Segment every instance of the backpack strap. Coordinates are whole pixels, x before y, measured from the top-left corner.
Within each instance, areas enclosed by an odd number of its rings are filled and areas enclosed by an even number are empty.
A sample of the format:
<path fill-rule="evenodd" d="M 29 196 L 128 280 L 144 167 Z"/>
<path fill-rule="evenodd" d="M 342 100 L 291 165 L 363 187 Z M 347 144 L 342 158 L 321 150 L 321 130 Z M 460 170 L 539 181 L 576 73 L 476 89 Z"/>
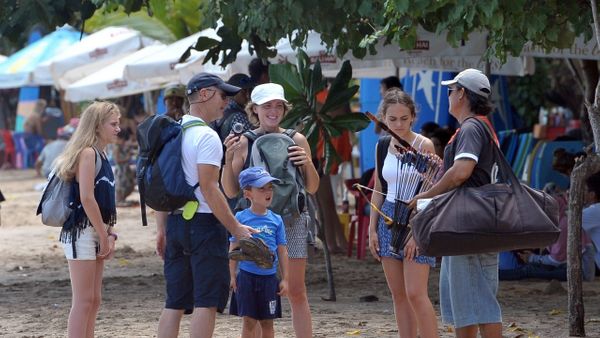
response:
<path fill-rule="evenodd" d="M 254 142 L 258 137 L 264 135 L 256 133 L 254 130 L 248 130 L 250 131 L 246 131 L 243 135 L 247 138 L 248 142 L 248 148 L 246 157 L 243 168 L 244 169 L 248 168 L 250 165 L 250 161 L 252 149 L 252 146 Z"/>
<path fill-rule="evenodd" d="M 207 126 L 207 124 L 203 121 L 197 120 L 193 120 L 182 124 L 182 127 L 184 131 L 189 128 L 191 127 L 200 126 Z"/>
<path fill-rule="evenodd" d="M 388 151 L 391 140 L 391 136 L 387 135 L 380 138 L 377 144 L 376 155 L 377 170 L 377 174 L 381 184 L 381 193 L 387 194 L 387 183 L 383 177 L 382 170 Z"/>
<path fill-rule="evenodd" d="M 102 165 L 102 158 L 99 150 L 94 147 L 93 148 L 94 150 L 96 155 L 95 160 L 95 173 L 94 178 L 98 175 L 101 169 Z"/>
<path fill-rule="evenodd" d="M 295 129 L 287 129 L 282 133 L 288 136 L 293 139 L 293 136 L 297 133 Z"/>

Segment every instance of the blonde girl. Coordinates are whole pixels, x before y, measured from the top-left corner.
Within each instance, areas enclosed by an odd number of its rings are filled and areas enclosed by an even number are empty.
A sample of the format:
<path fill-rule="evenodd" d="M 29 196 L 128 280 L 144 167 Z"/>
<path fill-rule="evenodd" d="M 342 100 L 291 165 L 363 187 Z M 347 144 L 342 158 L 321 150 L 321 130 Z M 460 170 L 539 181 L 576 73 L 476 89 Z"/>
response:
<path fill-rule="evenodd" d="M 113 172 L 104 152 L 107 145 L 116 142 L 120 129 L 119 124 L 120 112 L 115 104 L 108 102 L 93 102 L 82 114 L 78 127 L 67 144 L 63 153 L 57 160 L 55 169 L 60 179 L 72 181 L 73 185 L 71 196 L 73 211 L 63 226 L 59 237 L 68 261 L 72 291 L 72 304 L 68 322 L 68 337 L 93 337 L 97 313 L 101 302 L 101 288 L 104 265 L 104 260 L 110 258 L 114 253 L 117 236 L 112 230 L 116 222 L 115 194 Z M 99 170 L 96 176 L 97 166 Z"/>

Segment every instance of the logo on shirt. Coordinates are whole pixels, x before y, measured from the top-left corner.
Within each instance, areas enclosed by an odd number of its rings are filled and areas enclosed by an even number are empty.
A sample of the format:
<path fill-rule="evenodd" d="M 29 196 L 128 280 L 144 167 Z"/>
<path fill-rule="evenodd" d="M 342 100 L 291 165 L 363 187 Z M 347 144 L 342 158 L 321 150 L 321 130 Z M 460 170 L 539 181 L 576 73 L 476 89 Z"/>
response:
<path fill-rule="evenodd" d="M 274 234 L 273 230 L 266 225 L 262 225 L 264 226 L 259 226 L 254 229 L 261 231 L 260 232 L 265 234 L 268 235 L 273 236 Z"/>

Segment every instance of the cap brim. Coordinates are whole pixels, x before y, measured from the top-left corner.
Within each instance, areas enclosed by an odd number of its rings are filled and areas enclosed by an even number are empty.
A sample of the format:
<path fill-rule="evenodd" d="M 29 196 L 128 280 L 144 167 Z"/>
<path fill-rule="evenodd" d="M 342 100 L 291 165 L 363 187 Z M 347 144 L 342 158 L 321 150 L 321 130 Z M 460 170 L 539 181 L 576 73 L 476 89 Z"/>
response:
<path fill-rule="evenodd" d="M 458 83 L 458 80 L 454 79 L 450 80 L 441 81 L 441 85 L 448 86 L 448 85 L 452 85 Z"/>
<path fill-rule="evenodd" d="M 259 188 L 264 186 L 269 183 L 273 182 L 277 183 L 282 182 L 278 179 L 273 177 L 263 177 L 251 183 L 250 186 Z"/>
<path fill-rule="evenodd" d="M 240 87 L 234 86 L 226 83 L 222 83 L 218 85 L 217 86 L 217 87 L 225 92 L 227 96 L 233 96 L 237 94 L 241 89 Z"/>
<path fill-rule="evenodd" d="M 258 105 L 261 105 L 267 102 L 274 100 L 280 100 L 287 103 L 289 102 L 283 97 L 276 95 L 272 95 L 274 96 L 269 96 L 262 99 L 254 103 Z"/>

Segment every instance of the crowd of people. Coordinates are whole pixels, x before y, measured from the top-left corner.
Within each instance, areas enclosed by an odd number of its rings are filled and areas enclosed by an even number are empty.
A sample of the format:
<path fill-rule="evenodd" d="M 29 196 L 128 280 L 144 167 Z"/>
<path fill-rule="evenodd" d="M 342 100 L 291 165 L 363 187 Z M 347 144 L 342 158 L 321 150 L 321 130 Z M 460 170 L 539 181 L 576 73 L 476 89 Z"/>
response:
<path fill-rule="evenodd" d="M 236 73 L 227 82 L 209 73 L 196 74 L 186 86 L 172 85 L 164 90 L 165 115 L 182 123 L 199 122 L 197 127 L 187 129 L 182 137 L 181 162 L 187 183 L 196 187 L 193 211 L 156 212 L 156 252 L 164 261 L 166 297 L 158 325 L 157 337 L 177 337 L 183 314 L 190 314 L 190 332 L 193 337 L 209 337 L 213 334 L 217 312 L 223 312 L 230 298 L 229 313 L 242 317 L 241 337 L 275 337 L 273 320 L 282 316 L 280 296 L 289 300 L 294 331 L 297 337 L 312 337 L 313 325 L 305 282 L 309 214 L 304 206 L 293 218 L 285 218 L 269 209 L 280 198 L 276 190 L 281 180 L 264 169 L 251 165 L 254 138 L 249 137 L 248 130 L 257 135 L 286 134 L 280 123 L 291 108 L 282 86 L 269 81 L 264 64 L 254 62 L 251 76 Z M 74 211 L 62 228 L 60 238 L 69 266 L 73 301 L 68 323 L 68 337 L 93 337 L 96 318 L 100 305 L 104 261 L 114 256 L 116 241 L 117 206 L 122 206 L 134 188 L 135 173 L 130 161 L 135 145 L 135 131 L 143 116 L 114 103 L 98 101 L 91 104 L 82 115 L 57 131 L 57 140 L 47 144 L 35 165 L 40 175 L 47 176 L 53 169 L 61 179 L 74 181 Z M 382 81 L 382 100 L 379 111 L 382 120 L 393 133 L 419 152 L 437 154 L 443 159 L 444 172 L 430 189 L 419 193 L 407 202 L 408 208 L 414 208 L 417 200 L 430 198 L 464 185 L 476 187 L 495 181 L 491 148 L 497 140 L 485 132 L 482 123 L 491 124 L 486 116 L 492 111 L 489 80 L 481 71 L 468 69 L 442 84 L 448 88 L 450 114 L 460 123 L 457 132 L 431 123 L 424 124 L 419 134 L 413 130 L 417 117 L 414 101 L 393 77 Z M 428 291 L 430 269 L 436 266 L 436 258 L 422 255 L 415 240 L 410 238 L 399 253 L 390 250 L 391 233 L 381 213 L 392 217 L 398 196 L 401 171 L 413 169 L 398 166 L 400 140 L 383 135 L 380 139 L 383 148 L 376 151 L 376 165 L 372 173 L 374 188 L 370 202 L 380 213 L 370 213 L 368 246 L 373 257 L 381 263 L 392 298 L 396 323 L 400 337 L 438 337 L 438 321 Z M 440 275 L 440 311 L 443 322 L 454 326 L 457 337 L 502 337 L 502 310 L 496 297 L 499 277 L 498 253 L 480 254 L 442 257 Z M 290 136 L 294 144 L 284 151 L 302 179 L 304 191 L 313 195 L 319 187 L 320 178 L 306 136 L 294 131 Z M 591 240 L 586 248 L 600 245 L 600 172 L 588 178 L 583 227 Z M 559 264 L 551 247 L 547 256 L 527 252 L 515 253 L 524 263 Z M 248 200 L 250 204 L 240 207 L 240 200 Z M 596 263 L 600 263 L 600 255 L 594 251 Z M 108 148 L 114 163 L 109 163 Z M 261 256 L 266 250 L 271 256 Z"/>

